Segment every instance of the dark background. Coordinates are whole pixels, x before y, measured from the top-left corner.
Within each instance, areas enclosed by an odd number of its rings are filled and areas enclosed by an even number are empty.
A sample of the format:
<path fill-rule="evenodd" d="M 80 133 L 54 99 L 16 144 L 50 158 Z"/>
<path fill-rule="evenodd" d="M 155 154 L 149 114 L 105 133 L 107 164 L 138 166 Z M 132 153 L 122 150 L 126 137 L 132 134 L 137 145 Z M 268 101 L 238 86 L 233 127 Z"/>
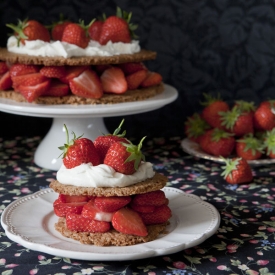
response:
<path fill-rule="evenodd" d="M 262 100 L 274 98 L 274 87 L 275 73 L 274 69 L 275 49 L 275 2 L 270 0 L 170 0 L 164 1 L 154 0 L 138 1 L 122 0 L 112 1 L 102 0 L 98 1 L 88 0 L 83 1 L 47 0 L 36 1 L 30 0 L 0 0 L 0 27 L 1 47 L 5 47 L 9 30 L 4 24 L 11 23 L 17 23 L 17 19 L 35 19 L 46 25 L 58 20 L 60 12 L 66 17 L 76 22 L 82 18 L 87 24 L 95 17 L 104 13 L 108 15 L 114 14 L 117 6 L 125 10 L 133 12 L 132 21 L 139 25 L 137 32 L 142 47 L 158 52 L 157 60 L 145 63 L 149 68 L 161 73 L 165 82 L 175 87 L 179 93 L 178 100 L 158 110 L 141 114 L 126 116 L 124 125 L 129 135 L 138 137 L 145 136 L 184 136 L 183 127 L 186 117 L 201 110 L 200 102 L 205 92 L 215 95 L 219 94 L 230 104 L 237 99 L 253 101 L 257 104 Z M 0 119 L 3 125 L 0 129 L 0 136 L 32 135 L 45 135 L 51 126 L 52 118 L 39 118 L 15 115 L 0 112 Z M 121 117 L 105 118 L 105 123 L 110 132 L 120 123 Z"/>

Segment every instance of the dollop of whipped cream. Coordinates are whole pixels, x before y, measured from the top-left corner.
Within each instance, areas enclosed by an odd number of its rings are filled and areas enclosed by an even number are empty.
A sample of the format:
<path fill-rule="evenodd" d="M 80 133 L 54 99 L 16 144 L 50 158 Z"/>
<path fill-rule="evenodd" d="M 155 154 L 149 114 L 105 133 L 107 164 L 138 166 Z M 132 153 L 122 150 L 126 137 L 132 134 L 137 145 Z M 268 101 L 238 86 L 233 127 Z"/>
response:
<path fill-rule="evenodd" d="M 96 41 L 90 40 L 89 44 L 85 49 L 81 48 L 76 45 L 65 42 L 57 41 L 45 42 L 41 40 L 25 41 L 25 45 L 20 43 L 19 47 L 17 40 L 15 36 L 11 36 L 7 42 L 7 48 L 9 52 L 21 54 L 25 54 L 34 56 L 53 57 L 62 57 L 67 58 L 81 56 L 110 56 L 124 54 L 132 54 L 140 51 L 139 41 L 134 40 L 130 43 L 123 43 L 121 42 L 113 43 L 110 41 L 105 45 L 101 45 Z"/>
<path fill-rule="evenodd" d="M 129 186 L 147 179 L 153 177 L 155 173 L 153 170 L 153 165 L 149 162 L 142 162 L 139 168 L 135 173 L 131 175 L 127 175 L 120 173 L 116 172 L 113 168 L 107 165 L 103 164 L 98 165 L 94 166 L 90 163 L 80 165 L 71 169 L 67 169 L 63 164 L 57 172 L 57 176 L 56 177 L 59 182 L 63 184 L 67 184 L 76 186 L 81 187 L 124 187 Z"/>

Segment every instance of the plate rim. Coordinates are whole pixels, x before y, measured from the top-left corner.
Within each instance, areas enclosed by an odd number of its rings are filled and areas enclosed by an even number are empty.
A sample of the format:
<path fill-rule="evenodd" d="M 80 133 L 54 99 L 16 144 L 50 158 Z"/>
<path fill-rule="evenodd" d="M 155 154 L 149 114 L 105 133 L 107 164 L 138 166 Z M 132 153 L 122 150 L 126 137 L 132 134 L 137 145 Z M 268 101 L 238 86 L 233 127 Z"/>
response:
<path fill-rule="evenodd" d="M 212 220 L 207 229 L 205 228 L 203 232 L 199 234 L 199 237 L 191 239 L 189 243 L 184 243 L 178 242 L 173 244 L 167 248 L 155 248 L 150 247 L 150 243 L 155 243 L 159 241 L 165 240 L 166 236 L 172 235 L 177 227 L 170 233 L 169 233 L 162 238 L 154 240 L 155 241 L 134 245 L 137 246 L 143 246 L 147 248 L 139 253 L 138 248 L 136 252 L 131 251 L 131 253 L 127 252 L 127 247 L 116 247 L 116 249 L 120 249 L 124 252 L 117 252 L 113 253 L 107 252 L 99 252 L 101 253 L 71 250 L 70 251 L 50 246 L 44 243 L 29 241 L 27 236 L 22 236 L 21 232 L 14 233 L 13 226 L 9 218 L 17 208 L 21 204 L 48 194 L 51 193 L 55 194 L 55 192 L 50 188 L 43 189 L 32 194 L 19 198 L 8 205 L 4 210 L 1 216 L 1 224 L 4 229 L 6 234 L 9 239 L 22 245 L 23 246 L 32 250 L 50 254 L 56 256 L 71 258 L 78 260 L 95 260 L 106 261 L 119 260 L 117 261 L 134 260 L 171 254 L 192 247 L 201 243 L 213 235 L 219 227 L 220 223 L 220 215 L 217 209 L 211 204 L 206 201 L 204 201 L 194 194 L 189 194 L 179 189 L 171 187 L 165 187 L 161 190 L 165 192 L 175 192 L 177 197 L 178 196 L 188 197 L 194 200 L 195 204 L 200 204 L 201 207 L 207 207 Z M 59 240 L 74 244 L 71 239 L 66 240 L 61 239 Z M 50 215 L 48 214 L 54 211 L 51 209 L 43 215 Z M 111 249 L 111 246 L 106 246 L 107 251 Z M 51 234 L 44 229 L 49 236 Z M 73 256 L 73 252 L 77 252 Z M 168 241 L 169 243 L 169 236 Z"/>
<path fill-rule="evenodd" d="M 198 143 L 197 143 L 193 141 L 188 138 L 184 138 L 180 143 L 183 150 L 187 153 L 191 155 L 199 158 L 213 161 L 219 163 L 225 163 L 225 161 L 221 158 L 211 155 L 208 154 L 204 152 L 197 147 L 199 147 Z M 247 160 L 248 163 L 252 166 L 264 165 L 269 164 L 273 164 L 275 163 L 275 159 L 260 159 L 258 160 Z M 190 145 L 195 147 L 197 148 L 190 148 Z"/>

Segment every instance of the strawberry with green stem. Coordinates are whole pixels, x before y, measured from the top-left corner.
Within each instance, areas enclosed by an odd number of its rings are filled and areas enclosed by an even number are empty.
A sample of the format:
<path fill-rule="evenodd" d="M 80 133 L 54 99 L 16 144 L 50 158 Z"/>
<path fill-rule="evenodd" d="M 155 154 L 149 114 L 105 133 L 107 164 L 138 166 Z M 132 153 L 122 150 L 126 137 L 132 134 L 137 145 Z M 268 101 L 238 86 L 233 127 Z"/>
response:
<path fill-rule="evenodd" d="M 273 109 L 274 111 L 275 105 L 275 100 L 269 100 L 261 102 L 261 103 L 256 110 L 254 114 L 254 120 L 256 127 L 260 130 L 265 130 L 269 131 L 273 129 L 275 126 L 275 115 Z"/>
<path fill-rule="evenodd" d="M 264 146 L 262 140 L 261 140 L 254 136 L 250 133 L 237 140 L 236 141 L 236 152 L 237 156 L 241 157 L 247 160 L 255 160 L 261 158 L 261 157 L 264 152 Z"/>
<path fill-rule="evenodd" d="M 224 170 L 221 174 L 227 182 L 231 184 L 235 184 L 248 183 L 252 181 L 253 179 L 252 169 L 251 168 L 246 160 L 240 157 L 240 158 L 227 159 L 223 158 L 225 165 L 221 167 Z"/>
<path fill-rule="evenodd" d="M 271 129 L 273 130 L 267 131 L 266 131 L 264 139 L 264 144 L 266 151 L 267 156 L 273 159 L 275 158 L 275 128 Z"/>
<path fill-rule="evenodd" d="M 120 142 L 116 142 L 112 144 L 108 150 L 104 160 L 104 164 L 111 166 L 112 168 L 118 172 L 123 174 L 130 175 L 136 172 L 138 169 L 142 160 L 145 161 L 145 156 L 142 154 L 141 149 L 143 140 L 147 137 L 143 137 L 138 145 L 134 145 L 129 140 L 129 143 Z"/>
<path fill-rule="evenodd" d="M 221 119 L 220 112 L 225 112 L 229 110 L 229 105 L 225 101 L 220 98 L 220 96 L 214 97 L 208 94 L 203 93 L 205 100 L 205 101 L 201 103 L 204 107 L 202 111 L 202 117 L 208 124 L 214 128 L 223 128 L 221 124 Z"/>
<path fill-rule="evenodd" d="M 65 124 L 64 123 L 64 127 L 66 132 L 67 143 L 65 143 L 64 146 L 57 147 L 64 152 L 61 154 L 63 158 L 63 163 L 67 169 L 71 169 L 72 168 L 80 165 L 84 163 L 92 163 L 93 167 L 100 164 L 100 159 L 96 149 L 93 143 L 90 139 L 84 138 L 82 138 L 83 135 L 76 137 L 75 133 L 73 131 L 73 137 L 70 141 L 68 130 Z"/>

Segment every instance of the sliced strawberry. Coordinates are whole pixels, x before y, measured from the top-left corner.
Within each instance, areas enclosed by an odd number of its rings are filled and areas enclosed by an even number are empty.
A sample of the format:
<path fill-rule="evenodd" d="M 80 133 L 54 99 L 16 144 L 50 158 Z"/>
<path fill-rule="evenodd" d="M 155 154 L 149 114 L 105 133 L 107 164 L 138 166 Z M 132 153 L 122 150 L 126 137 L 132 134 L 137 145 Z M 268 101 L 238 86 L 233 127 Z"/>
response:
<path fill-rule="evenodd" d="M 40 96 L 49 88 L 50 84 L 50 80 L 48 80 L 33 86 L 29 86 L 21 85 L 18 87 L 18 91 L 24 96 L 27 101 L 31 103 L 32 102 Z"/>
<path fill-rule="evenodd" d="M 12 86 L 12 81 L 10 76 L 10 72 L 8 71 L 4 73 L 5 74 L 0 75 L 0 90 L 6 90 L 11 88 Z"/>
<path fill-rule="evenodd" d="M 96 206 L 95 205 L 94 200 L 90 200 L 88 203 L 87 202 L 83 208 L 81 215 L 84 217 L 90 218 L 95 220 L 102 221 L 111 222 L 112 218 L 114 213 L 110 212 L 106 212 L 102 211 Z"/>
<path fill-rule="evenodd" d="M 125 78 L 125 76 L 123 72 L 120 68 L 116 67 L 112 67 L 105 70 L 100 77 L 102 83 L 103 91 L 106 92 L 120 94 L 125 93 L 127 90 L 127 82 Z"/>
<path fill-rule="evenodd" d="M 118 65 L 123 71 L 126 74 L 124 75 L 129 75 L 141 70 L 146 70 L 147 72 L 147 69 L 145 65 L 141 62 L 129 62 L 127 63 L 123 63 Z"/>
<path fill-rule="evenodd" d="M 66 224 L 68 229 L 73 231 L 86 232 L 97 233 L 95 232 L 102 233 L 106 232 L 110 230 L 111 224 L 108 222 L 102 221 L 98 221 L 88 218 L 81 216 L 83 215 L 73 214 L 67 214 L 66 217 Z"/>
<path fill-rule="evenodd" d="M 113 66 L 109 64 L 103 64 L 101 65 L 96 65 L 94 68 L 96 72 L 100 75 L 107 69 Z"/>
<path fill-rule="evenodd" d="M 10 67 L 10 72 L 12 80 L 13 80 L 13 77 L 21 75 L 35 73 L 39 72 L 40 68 L 38 65 L 31 65 L 19 64 L 15 64 Z"/>
<path fill-rule="evenodd" d="M 97 208 L 104 212 L 114 212 L 127 205 L 131 201 L 131 197 L 129 196 L 112 196 L 108 197 L 96 197 L 94 203 Z"/>
<path fill-rule="evenodd" d="M 63 203 L 80 202 L 88 202 L 89 199 L 88 196 L 80 195 L 71 195 L 59 194 L 58 200 L 59 198 Z"/>
<path fill-rule="evenodd" d="M 53 79 L 51 82 L 49 89 L 46 90 L 44 94 L 43 92 L 43 96 L 50 96 L 59 97 L 68 95 L 70 91 L 69 89 L 69 85 L 65 83 L 63 83 L 58 80 Z"/>
<path fill-rule="evenodd" d="M 83 72 L 90 67 L 83 65 L 85 66 L 66 66 L 65 68 L 66 72 L 65 76 L 60 78 L 61 81 L 65 83 L 69 83 L 70 80 L 76 77 L 77 77 Z"/>
<path fill-rule="evenodd" d="M 18 90 L 18 88 L 20 85 L 29 86 L 33 86 L 43 82 L 49 79 L 41 74 L 42 73 L 36 72 L 38 73 L 33 73 L 16 76 L 15 75 L 12 79 L 13 83 L 12 85 L 15 90 Z"/>
<path fill-rule="evenodd" d="M 116 211 L 114 215 L 113 214 L 112 223 L 113 227 L 118 231 L 125 234 L 130 234 L 140 236 L 147 236 L 148 234 L 147 229 L 140 216 L 137 212 L 134 211 L 129 208 L 121 208 L 120 210 Z"/>
<path fill-rule="evenodd" d="M 161 190 L 158 190 L 154 191 L 142 194 L 137 194 L 133 199 L 133 203 L 137 205 L 146 205 L 159 206 L 165 204 L 166 204 L 166 200 L 165 193 Z"/>
<path fill-rule="evenodd" d="M 102 86 L 99 78 L 95 71 L 93 71 L 89 69 L 87 69 L 79 75 L 80 76 L 74 78 L 69 81 L 70 88 L 73 94 L 83 97 L 88 98 L 101 98 L 103 94 Z"/>
<path fill-rule="evenodd" d="M 155 86 L 161 83 L 162 81 L 162 77 L 159 73 L 155 72 L 149 72 L 148 70 L 147 77 L 145 79 L 141 84 L 142 87 L 146 87 Z"/>
<path fill-rule="evenodd" d="M 81 214 L 83 207 L 86 203 L 87 202 L 72 202 L 70 203 L 54 203 L 54 211 L 57 216 L 61 217 L 65 217 L 68 213 Z"/>
<path fill-rule="evenodd" d="M 40 73 L 45 76 L 49 78 L 61 78 L 66 76 L 66 73 L 65 66 L 45 66 L 41 68 Z"/>
<path fill-rule="evenodd" d="M 0 61 L 0 75 L 1 75 L 7 72 L 9 69 L 8 64 L 7 66 L 6 62 L 2 61 Z"/>
<path fill-rule="evenodd" d="M 157 207 L 156 207 L 154 212 L 150 213 L 140 213 L 142 219 L 145 225 L 158 224 L 165 223 L 171 217 L 172 213 L 170 208 L 166 205 L 162 205 Z"/>
<path fill-rule="evenodd" d="M 128 86 L 128 90 L 132 90 L 137 89 L 140 85 L 145 79 L 147 76 L 147 71 L 145 70 L 140 70 L 138 71 L 133 73 L 127 76 L 126 77 L 127 84 Z"/>
<path fill-rule="evenodd" d="M 150 213 L 154 212 L 155 208 L 155 206 L 151 205 L 138 205 L 134 203 L 131 203 L 130 205 L 133 210 L 137 212 L 144 213 Z"/>
<path fill-rule="evenodd" d="M 53 206 L 54 206 L 61 203 L 64 203 L 64 201 L 62 201 L 61 197 L 60 199 L 60 196 L 54 201 Z"/>

